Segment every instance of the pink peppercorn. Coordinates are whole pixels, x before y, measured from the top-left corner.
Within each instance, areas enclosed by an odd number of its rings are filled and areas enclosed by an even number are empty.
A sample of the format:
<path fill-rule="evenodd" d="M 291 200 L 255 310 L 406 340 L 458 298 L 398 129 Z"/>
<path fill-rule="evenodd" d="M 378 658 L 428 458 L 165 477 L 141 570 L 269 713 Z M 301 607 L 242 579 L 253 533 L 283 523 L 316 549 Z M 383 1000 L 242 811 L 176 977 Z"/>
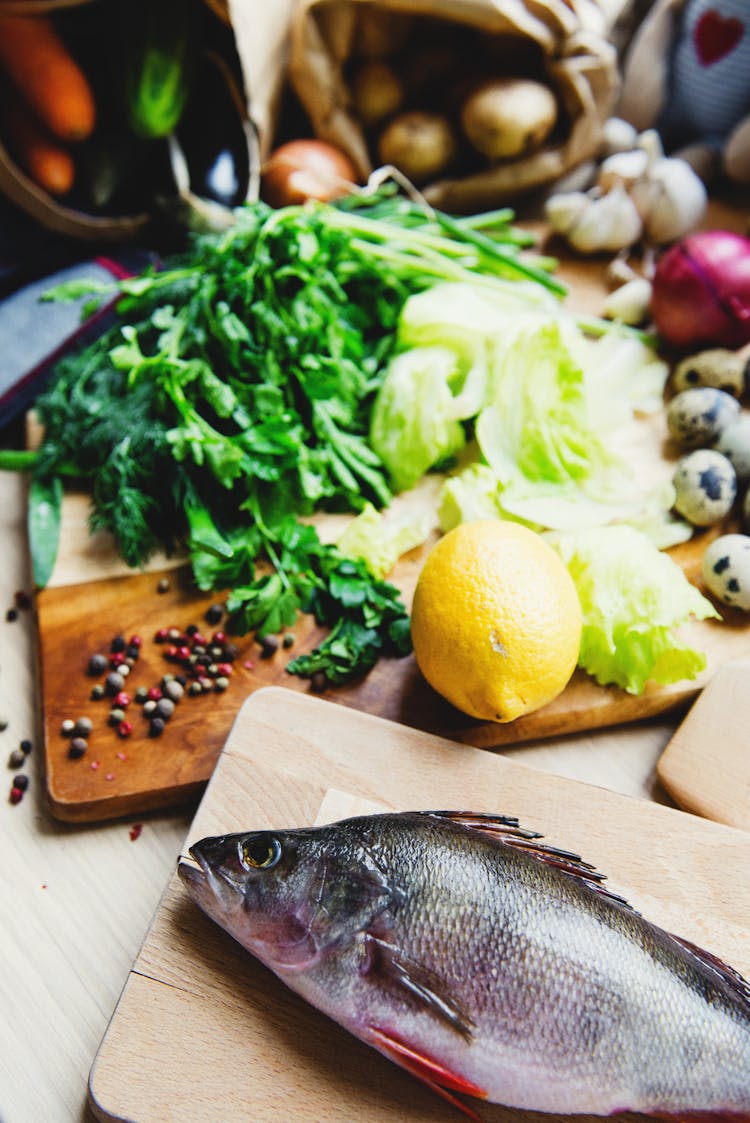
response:
<path fill-rule="evenodd" d="M 164 627 L 160 627 L 157 631 L 154 636 L 155 642 L 160 643 L 164 642 L 168 637 L 168 629 Z"/>
<path fill-rule="evenodd" d="M 109 662 L 111 667 L 114 668 L 121 666 L 125 661 L 125 655 L 121 652 L 113 652 L 109 657 Z"/>
<path fill-rule="evenodd" d="M 219 630 L 215 632 L 212 637 L 212 642 L 215 644 L 225 644 L 227 637 L 224 631 Z"/>
<path fill-rule="evenodd" d="M 134 647 L 140 648 L 142 645 L 142 638 L 139 634 L 134 634 L 129 641 L 129 646 Z"/>
<path fill-rule="evenodd" d="M 162 691 L 160 687 L 156 686 L 151 686 L 153 687 L 148 688 L 147 695 L 148 700 L 159 701 L 162 697 Z"/>
<path fill-rule="evenodd" d="M 125 720 L 120 722 L 117 728 L 118 735 L 123 738 L 129 737 L 133 730 L 133 724 L 129 721 Z"/>
<path fill-rule="evenodd" d="M 131 703 L 131 695 L 125 691 L 119 691 L 114 700 L 117 707 L 121 708 L 125 708 Z"/>
<path fill-rule="evenodd" d="M 217 666 L 217 671 L 219 675 L 224 676 L 231 676 L 233 672 L 233 666 L 229 663 L 219 663 Z"/>
<path fill-rule="evenodd" d="M 202 646 L 206 646 L 206 638 L 203 634 L 199 632 L 195 632 L 192 637 L 192 641 L 194 645 Z"/>
<path fill-rule="evenodd" d="M 191 654 L 190 649 L 187 645 L 183 645 L 178 647 L 176 651 L 176 659 L 182 662 L 185 662 L 189 660 Z"/>
<path fill-rule="evenodd" d="M 12 804 L 18 804 L 23 797 L 23 790 L 17 786 L 13 786 L 10 790 L 10 794 L 9 799 Z"/>

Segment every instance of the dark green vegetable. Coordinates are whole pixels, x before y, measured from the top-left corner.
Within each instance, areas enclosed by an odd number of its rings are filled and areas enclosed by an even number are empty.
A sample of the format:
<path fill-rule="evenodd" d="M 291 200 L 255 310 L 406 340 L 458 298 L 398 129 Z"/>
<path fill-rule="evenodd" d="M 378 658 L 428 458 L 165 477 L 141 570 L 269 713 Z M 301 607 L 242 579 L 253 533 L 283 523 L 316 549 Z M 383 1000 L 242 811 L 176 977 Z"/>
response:
<path fill-rule="evenodd" d="M 28 501 L 28 531 L 34 581 L 37 586 L 44 587 L 52 574 L 58 550 L 60 532 L 63 489 L 61 478 L 56 476 L 49 478 L 33 477 L 30 483 Z"/>
<path fill-rule="evenodd" d="M 124 59 L 124 81 L 122 85 L 125 94 L 128 125 L 135 136 L 144 139 L 155 139 L 169 136 L 177 126 L 186 104 L 191 82 L 199 22 L 195 0 L 130 0 L 119 6 L 119 21 L 114 25 L 118 28 Z"/>
<path fill-rule="evenodd" d="M 384 190 L 375 196 L 356 196 L 340 206 L 316 204 L 272 210 L 262 203 L 243 207 L 230 231 L 197 239 L 189 253 L 162 272 L 152 271 L 120 284 L 116 323 L 91 345 L 62 361 L 37 406 L 46 437 L 33 461 L 35 488 L 53 495 L 63 478 L 77 476 L 92 493 L 91 528 L 111 531 L 127 564 L 141 566 L 154 550 L 187 547 L 196 582 L 202 590 L 229 589 L 227 629 L 240 634 L 254 629 L 260 638 L 292 625 L 300 608 L 333 630 L 315 652 L 295 658 L 289 670 L 341 682 L 370 668 L 381 653 L 404 654 L 409 648 L 409 620 L 396 588 L 369 576 L 363 563 L 348 559 L 299 519 L 321 509 L 356 511 L 368 500 L 381 507 L 391 499 L 385 469 L 368 442 L 370 407 L 393 349 L 400 310 L 408 296 L 440 280 L 483 279 L 487 285 L 506 285 L 506 278 L 529 273 L 517 260 L 522 240 L 508 225 L 508 213 L 490 216 L 494 239 L 506 241 L 502 253 L 492 254 L 476 242 L 481 223 L 455 223 L 448 237 L 434 213 Z M 55 549 L 52 522 L 47 538 L 40 523 L 31 545 L 41 577 L 49 572 Z M 78 286 L 57 291 L 59 299 L 82 295 Z M 0 467 L 22 467 L 5 459 L 0 451 Z"/>

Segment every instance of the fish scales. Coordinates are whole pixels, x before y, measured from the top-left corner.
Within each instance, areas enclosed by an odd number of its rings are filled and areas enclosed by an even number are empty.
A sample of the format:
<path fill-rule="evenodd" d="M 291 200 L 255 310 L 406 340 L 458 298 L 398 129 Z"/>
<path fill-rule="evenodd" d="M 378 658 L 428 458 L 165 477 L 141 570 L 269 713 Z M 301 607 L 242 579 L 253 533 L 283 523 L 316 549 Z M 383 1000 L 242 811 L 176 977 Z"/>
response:
<path fill-rule="evenodd" d="M 495 836 L 491 817 L 418 812 L 358 817 L 320 828 L 251 833 L 204 840 L 190 850 L 199 865 L 180 864 L 180 874 L 198 904 L 303 997 L 362 1039 L 432 1083 L 467 1090 L 508 1106 L 538 1111 L 607 1114 L 628 1110 L 654 1114 L 713 1113 L 750 1117 L 750 991 L 738 976 L 654 925 L 596 886 L 593 872 L 498 823 Z M 255 868 L 256 856 L 273 858 Z"/>

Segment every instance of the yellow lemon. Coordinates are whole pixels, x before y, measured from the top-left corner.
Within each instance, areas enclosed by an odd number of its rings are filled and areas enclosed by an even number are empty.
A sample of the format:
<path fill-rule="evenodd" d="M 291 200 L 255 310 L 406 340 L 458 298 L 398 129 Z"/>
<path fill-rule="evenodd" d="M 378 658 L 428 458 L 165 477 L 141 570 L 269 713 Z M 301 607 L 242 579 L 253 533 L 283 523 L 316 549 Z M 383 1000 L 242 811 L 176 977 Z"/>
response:
<path fill-rule="evenodd" d="M 462 711 L 481 719 L 507 722 L 541 707 L 562 693 L 576 666 L 581 642 L 582 614 L 576 587 L 562 559 L 540 535 L 512 521 L 487 519 L 460 524 L 439 540 L 429 553 L 415 588 L 411 623 L 414 652 L 420 670 L 432 687 Z"/>

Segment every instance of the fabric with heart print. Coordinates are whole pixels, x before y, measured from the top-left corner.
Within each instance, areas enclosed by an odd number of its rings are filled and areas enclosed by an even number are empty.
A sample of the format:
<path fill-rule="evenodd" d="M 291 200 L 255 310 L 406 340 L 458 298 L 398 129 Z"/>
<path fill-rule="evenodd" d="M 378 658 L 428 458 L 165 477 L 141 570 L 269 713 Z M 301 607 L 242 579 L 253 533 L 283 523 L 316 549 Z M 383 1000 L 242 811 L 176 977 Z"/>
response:
<path fill-rule="evenodd" d="M 720 148 L 736 123 L 750 112 L 750 3 L 746 0 L 687 0 L 680 19 L 680 31 L 673 45 L 666 105 L 657 126 L 669 148 L 699 139 Z"/>

